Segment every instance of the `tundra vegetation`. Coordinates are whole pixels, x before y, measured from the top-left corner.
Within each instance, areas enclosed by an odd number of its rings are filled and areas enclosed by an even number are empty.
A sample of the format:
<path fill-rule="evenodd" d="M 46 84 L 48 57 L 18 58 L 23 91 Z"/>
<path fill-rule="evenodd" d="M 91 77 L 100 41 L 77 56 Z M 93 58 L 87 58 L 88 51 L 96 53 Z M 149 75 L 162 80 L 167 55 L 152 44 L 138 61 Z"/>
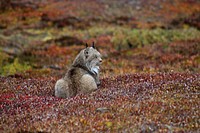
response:
<path fill-rule="evenodd" d="M 87 0 L 83 2 L 82 0 L 70 1 L 66 0 L 52 1 L 45 1 L 23 0 L 22 1 L 10 0 L 6 1 L 0 0 L 0 117 L 0 132 L 200 132 L 200 115 L 199 111 L 200 105 L 200 14 L 200 2 L 193 0 L 164 0 L 166 1 L 156 0 L 152 1 L 140 0 L 108 1 Z M 95 42 L 98 49 L 103 56 L 103 62 L 101 66 L 101 74 L 100 76 L 101 84 L 96 91 L 86 95 L 81 94 L 71 98 L 62 99 L 54 96 L 54 86 L 57 80 L 63 77 L 75 58 L 86 42 L 89 43 Z"/>

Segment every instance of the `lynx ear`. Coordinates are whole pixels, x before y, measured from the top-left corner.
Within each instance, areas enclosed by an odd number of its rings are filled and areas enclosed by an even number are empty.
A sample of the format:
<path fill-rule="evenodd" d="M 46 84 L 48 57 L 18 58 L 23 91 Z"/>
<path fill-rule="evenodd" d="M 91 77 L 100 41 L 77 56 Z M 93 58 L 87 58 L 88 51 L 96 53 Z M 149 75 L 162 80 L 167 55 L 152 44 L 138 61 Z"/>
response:
<path fill-rule="evenodd" d="M 95 45 L 93 41 L 92 46 L 95 50 Z"/>
<path fill-rule="evenodd" d="M 87 49 L 88 45 L 88 44 L 86 43 L 85 45 Z"/>

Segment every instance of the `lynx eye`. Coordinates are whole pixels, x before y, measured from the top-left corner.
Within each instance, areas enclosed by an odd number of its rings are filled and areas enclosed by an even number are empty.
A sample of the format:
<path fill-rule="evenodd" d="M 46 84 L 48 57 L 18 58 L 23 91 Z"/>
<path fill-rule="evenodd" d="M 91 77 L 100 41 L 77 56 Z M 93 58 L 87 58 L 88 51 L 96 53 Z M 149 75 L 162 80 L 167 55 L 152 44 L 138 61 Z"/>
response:
<path fill-rule="evenodd" d="M 87 55 L 88 55 L 88 51 L 86 50 L 83 52 Z"/>

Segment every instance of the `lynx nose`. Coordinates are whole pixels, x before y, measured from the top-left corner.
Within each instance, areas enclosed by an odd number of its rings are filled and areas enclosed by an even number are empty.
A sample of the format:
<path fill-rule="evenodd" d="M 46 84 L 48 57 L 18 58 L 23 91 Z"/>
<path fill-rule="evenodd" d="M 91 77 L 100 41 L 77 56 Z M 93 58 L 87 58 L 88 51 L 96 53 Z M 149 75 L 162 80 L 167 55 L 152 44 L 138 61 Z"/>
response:
<path fill-rule="evenodd" d="M 100 57 L 99 62 L 102 63 L 102 59 Z"/>

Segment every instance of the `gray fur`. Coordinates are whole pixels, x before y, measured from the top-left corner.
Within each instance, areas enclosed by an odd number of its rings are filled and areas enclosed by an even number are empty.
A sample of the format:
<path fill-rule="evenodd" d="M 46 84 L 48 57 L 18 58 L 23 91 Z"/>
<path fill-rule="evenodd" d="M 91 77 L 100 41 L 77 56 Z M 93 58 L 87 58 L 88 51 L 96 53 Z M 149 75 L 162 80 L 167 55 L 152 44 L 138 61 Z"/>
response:
<path fill-rule="evenodd" d="M 88 48 L 83 49 L 76 57 L 71 67 L 65 75 L 64 78 L 58 80 L 55 85 L 55 95 L 56 97 L 67 98 L 72 97 L 78 94 L 79 93 L 89 93 L 97 89 L 97 85 L 101 84 L 100 83 L 99 76 L 99 65 L 101 64 L 102 58 L 101 60 L 101 55 L 95 48 L 91 47 L 86 47 Z"/>

